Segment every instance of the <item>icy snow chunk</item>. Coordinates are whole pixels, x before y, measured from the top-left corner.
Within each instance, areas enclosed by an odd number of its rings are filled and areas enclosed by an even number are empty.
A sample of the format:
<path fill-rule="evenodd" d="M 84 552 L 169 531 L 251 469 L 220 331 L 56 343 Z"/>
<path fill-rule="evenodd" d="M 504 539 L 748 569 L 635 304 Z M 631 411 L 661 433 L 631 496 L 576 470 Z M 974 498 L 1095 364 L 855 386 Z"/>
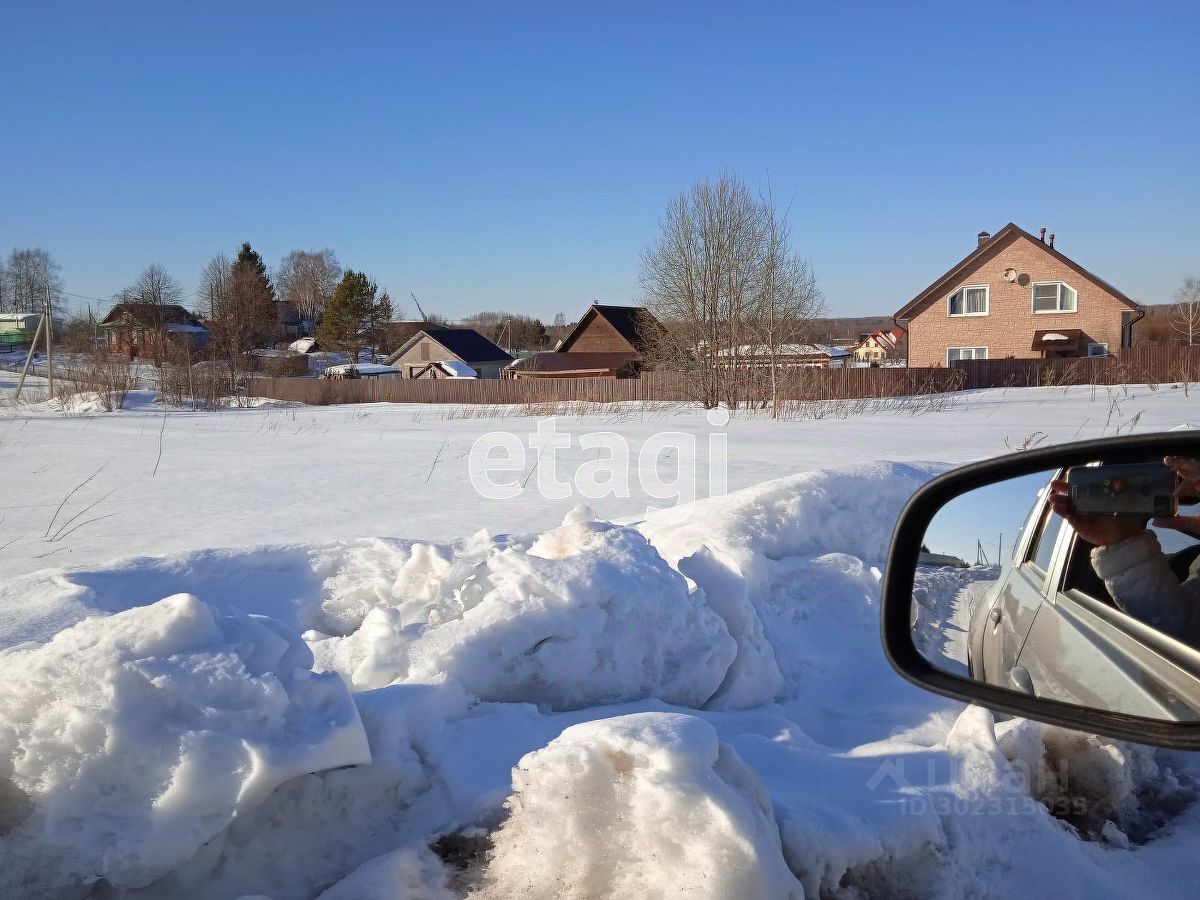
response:
<path fill-rule="evenodd" d="M 590 522 L 567 525 L 540 536 L 528 553 L 514 546 L 491 555 L 459 593 L 461 617 L 430 626 L 408 648 L 408 682 L 433 682 L 449 675 L 481 699 L 537 703 L 558 710 L 653 697 L 682 706 L 700 707 L 718 690 L 738 649 L 721 619 L 688 591 L 685 579 L 669 566 L 637 531 L 604 523 Z"/>
<path fill-rule="evenodd" d="M 700 718 L 672 713 L 641 713 L 572 726 L 546 747 L 524 757 L 513 773 L 514 793 L 507 804 L 511 815 L 497 833 L 482 887 L 470 898 L 589 898 L 671 897 L 801 900 L 804 891 L 786 867 L 770 801 L 757 777 L 729 746 L 721 743 L 714 728 Z"/>
<path fill-rule="evenodd" d="M 455 900 L 456 895 L 447 888 L 444 868 L 439 859 L 426 847 L 402 849 L 374 859 L 358 868 L 354 873 L 319 895 L 318 900 L 429 900 Z"/>
<path fill-rule="evenodd" d="M 44 644 L 25 644 L 0 652 L 0 778 L 23 802 L 25 815 L 12 823 L 0 846 L 0 897 L 46 893 L 103 879 L 116 888 L 139 887 L 183 864 L 279 784 L 299 774 L 370 760 L 366 737 L 353 702 L 339 678 L 309 672 L 312 656 L 299 639 L 268 618 L 218 615 L 191 595 L 182 594 L 113 615 L 83 620 Z"/>
<path fill-rule="evenodd" d="M 783 679 L 772 648 L 765 635 L 762 621 L 750 600 L 746 580 L 706 546 L 699 551 L 681 560 L 678 565 L 679 571 L 696 583 L 709 607 L 722 617 L 728 631 L 737 644 L 737 654 L 716 694 L 709 700 L 708 707 L 717 709 L 746 708 L 772 702 L 783 688 Z"/>

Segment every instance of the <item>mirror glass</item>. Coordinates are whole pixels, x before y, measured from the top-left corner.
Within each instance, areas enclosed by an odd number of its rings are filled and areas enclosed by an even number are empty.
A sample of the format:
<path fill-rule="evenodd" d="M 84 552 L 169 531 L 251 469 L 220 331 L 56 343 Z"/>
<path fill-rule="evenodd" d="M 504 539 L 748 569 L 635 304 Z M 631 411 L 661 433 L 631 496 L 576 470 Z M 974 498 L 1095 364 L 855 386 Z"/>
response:
<path fill-rule="evenodd" d="M 1013 691 L 1102 710 L 1172 721 L 1200 721 L 1200 476 L 1200 460 L 1154 458 L 1135 465 L 1092 464 L 1036 473 L 985 486 L 956 497 L 936 514 L 926 531 L 915 576 L 910 619 L 915 647 L 938 669 Z"/>

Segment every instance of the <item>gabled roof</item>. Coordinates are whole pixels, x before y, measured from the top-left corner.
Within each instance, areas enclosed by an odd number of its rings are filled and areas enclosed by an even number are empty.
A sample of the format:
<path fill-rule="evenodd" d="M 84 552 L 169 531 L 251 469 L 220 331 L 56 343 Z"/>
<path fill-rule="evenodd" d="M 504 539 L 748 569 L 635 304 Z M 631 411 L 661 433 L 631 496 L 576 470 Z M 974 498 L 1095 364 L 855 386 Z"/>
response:
<path fill-rule="evenodd" d="M 649 336 L 662 329 L 662 324 L 643 306 L 621 306 L 593 304 L 558 347 L 558 352 L 568 352 L 578 338 L 597 317 L 602 318 L 612 326 L 637 353 L 645 353 Z"/>
<path fill-rule="evenodd" d="M 900 328 L 892 328 L 892 329 L 872 331 L 861 341 L 856 345 L 854 349 L 862 348 L 872 341 L 880 348 L 890 351 L 896 348 L 906 332 Z"/>
<path fill-rule="evenodd" d="M 179 304 L 159 304 L 140 302 L 123 302 L 115 304 L 99 325 L 103 326 L 113 326 L 123 324 L 123 320 L 126 315 L 136 326 L 154 328 L 166 327 L 171 330 L 168 326 L 190 326 L 206 331 L 199 319 Z"/>
<path fill-rule="evenodd" d="M 508 367 L 508 371 L 526 373 L 541 373 L 594 372 L 603 373 L 622 370 L 639 364 L 639 354 L 632 352 L 584 352 L 564 353 L 560 351 L 538 353 L 515 362 Z"/>
<path fill-rule="evenodd" d="M 1141 310 L 1141 306 L 1109 283 L 1098 277 L 1052 247 L 1018 226 L 1010 222 L 994 235 L 987 239 L 957 264 L 893 315 L 897 320 L 910 318 L 918 307 L 932 300 L 942 298 L 949 290 L 960 282 L 961 276 L 982 261 L 995 255 L 1002 249 L 1023 236 L 1051 256 L 1110 293 L 1132 309 Z"/>
<path fill-rule="evenodd" d="M 395 362 L 426 335 L 435 341 L 449 352 L 467 363 L 498 362 L 511 362 L 512 356 L 474 329 L 436 326 L 427 326 L 416 333 L 389 357 L 388 362 Z"/>

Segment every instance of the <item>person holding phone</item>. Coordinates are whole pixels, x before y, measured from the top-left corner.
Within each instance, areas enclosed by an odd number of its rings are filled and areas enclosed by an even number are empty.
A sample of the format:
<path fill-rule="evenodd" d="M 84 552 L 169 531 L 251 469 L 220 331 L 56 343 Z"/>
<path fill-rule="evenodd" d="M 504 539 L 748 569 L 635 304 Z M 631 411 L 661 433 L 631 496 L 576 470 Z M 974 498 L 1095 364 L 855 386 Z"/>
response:
<path fill-rule="evenodd" d="M 1081 538 L 1094 545 L 1089 560 L 1097 576 L 1101 578 L 1118 608 L 1169 635 L 1195 646 L 1200 646 L 1200 575 L 1194 567 L 1182 582 L 1176 575 L 1154 532 L 1148 529 L 1149 517 L 1133 515 L 1106 515 L 1082 513 L 1076 509 L 1067 480 L 1057 479 L 1051 482 L 1049 503 L 1053 511 L 1064 518 Z M 1176 474 L 1175 497 L 1200 495 L 1200 460 L 1180 457 L 1165 457 L 1164 461 Z M 1200 539 L 1200 515 L 1179 515 L 1177 509 L 1174 515 L 1153 518 L 1156 527 L 1173 529 Z"/>

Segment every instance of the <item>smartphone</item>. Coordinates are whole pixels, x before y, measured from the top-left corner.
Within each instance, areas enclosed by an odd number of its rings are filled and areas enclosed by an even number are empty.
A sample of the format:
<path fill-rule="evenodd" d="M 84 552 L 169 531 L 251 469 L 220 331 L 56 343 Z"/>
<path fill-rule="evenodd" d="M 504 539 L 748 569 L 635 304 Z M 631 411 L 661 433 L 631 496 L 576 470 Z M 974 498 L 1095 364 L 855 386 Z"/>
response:
<path fill-rule="evenodd" d="M 1176 473 L 1171 467 L 1163 463 L 1147 463 L 1072 467 L 1067 472 L 1069 495 L 1077 513 L 1087 515 L 1121 515 L 1151 517 L 1177 515 L 1178 503 L 1175 495 Z"/>

